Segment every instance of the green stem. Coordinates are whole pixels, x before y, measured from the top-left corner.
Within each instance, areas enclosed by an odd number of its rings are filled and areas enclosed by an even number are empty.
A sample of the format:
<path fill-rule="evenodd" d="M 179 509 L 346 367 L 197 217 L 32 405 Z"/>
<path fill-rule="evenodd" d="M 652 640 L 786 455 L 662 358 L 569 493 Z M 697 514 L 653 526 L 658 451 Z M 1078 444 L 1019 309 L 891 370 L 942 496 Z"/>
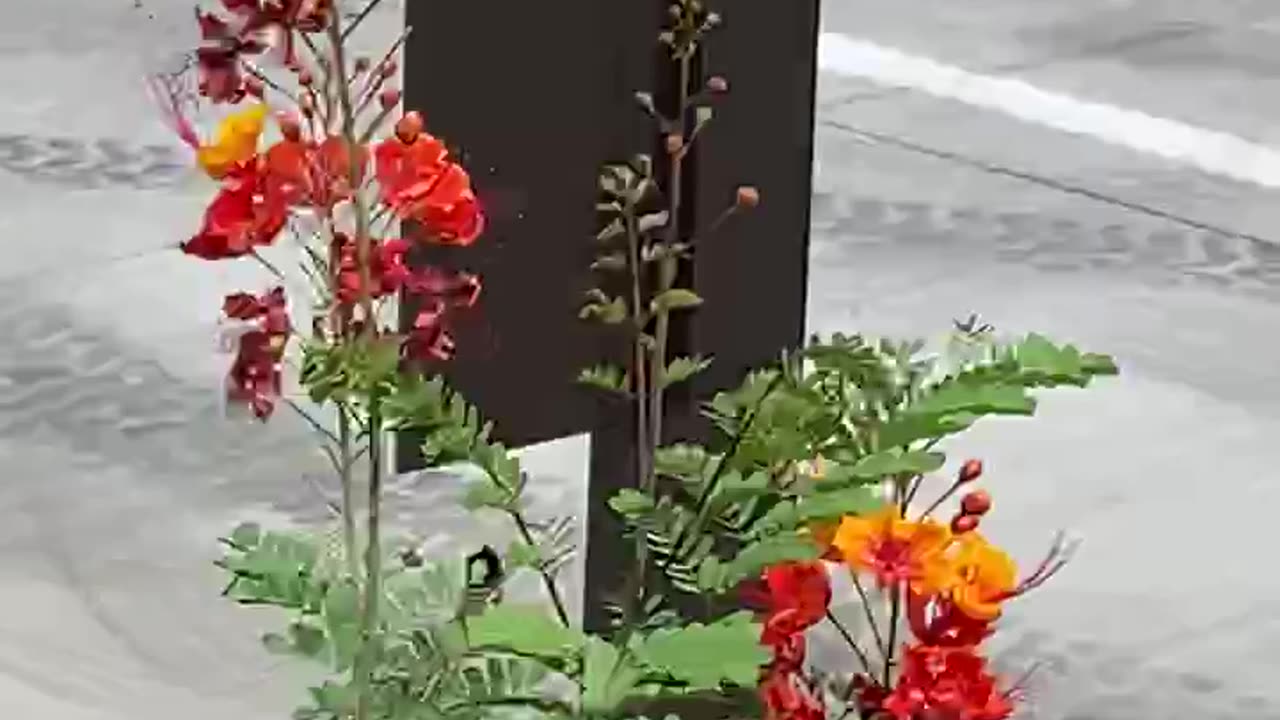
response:
<path fill-rule="evenodd" d="M 665 378 L 670 327 L 670 310 L 658 309 L 655 322 L 654 347 L 650 357 L 651 365 L 649 376 L 652 384 L 648 414 L 650 425 L 648 454 L 653 457 L 662 441 L 664 413 Z M 683 151 L 671 155 L 668 188 L 668 212 L 665 242 L 669 251 L 673 251 L 680 238 L 679 216 L 682 200 Z M 686 52 L 679 59 L 679 82 L 677 90 L 676 132 L 682 140 L 682 151 L 687 131 L 686 117 L 692 56 Z M 659 263 L 658 294 L 671 289 L 678 273 L 679 255 L 667 254 Z M 650 487 L 657 480 L 653 477 L 649 477 Z"/>
<path fill-rule="evenodd" d="M 361 645 L 353 671 L 356 694 L 355 720 L 369 720 L 372 707 L 372 686 L 379 615 L 382 567 L 381 516 L 383 423 L 377 398 L 371 395 L 369 399 L 368 426 L 369 470 L 366 507 L 365 574 L 360 630 Z M 341 114 L 341 132 L 348 154 L 348 183 L 350 188 L 361 288 L 359 301 L 364 322 L 363 334 L 372 340 L 380 330 L 373 309 L 371 260 L 373 241 L 369 234 L 369 212 L 360 192 L 364 168 L 360 162 L 363 148 L 358 145 L 356 117 L 347 76 L 341 12 L 334 12 L 327 28 L 335 86 L 330 92 L 336 94 Z"/>
<path fill-rule="evenodd" d="M 361 647 L 359 651 L 360 661 L 356 667 L 359 692 L 356 711 L 356 720 L 365 720 L 370 717 L 371 691 L 375 660 L 374 652 L 379 620 L 379 608 L 382 589 L 381 498 L 383 477 L 382 420 L 380 411 L 375 407 L 370 409 L 368 425 L 369 473 L 367 492 L 366 520 L 365 577 L 360 624 Z"/>
<path fill-rule="evenodd" d="M 638 486 L 653 497 L 655 484 L 649 481 L 653 474 L 654 455 L 650 439 L 649 398 L 652 392 L 646 362 L 647 351 L 644 342 L 646 308 L 643 304 L 642 288 L 643 282 L 643 268 L 641 254 L 641 238 L 633 210 L 629 206 L 624 210 L 628 241 L 628 262 L 631 278 L 631 309 L 634 334 L 632 360 L 634 379 L 635 427 L 636 443 L 634 448 Z M 628 603 L 626 612 L 633 617 L 639 614 L 643 605 L 649 564 L 647 539 L 643 533 L 636 533 L 635 565 L 625 587 L 624 603 Z M 622 632 L 617 640 L 623 641 L 626 635 Z"/>
<path fill-rule="evenodd" d="M 887 688 L 891 686 L 893 668 L 895 661 L 897 636 L 903 589 L 896 586 L 892 592 L 891 606 L 886 646 L 885 663 L 883 675 L 883 686 Z"/>
<path fill-rule="evenodd" d="M 336 92 L 341 114 L 341 133 L 349 155 L 348 182 L 351 192 L 361 285 L 360 301 L 366 333 L 376 333 L 377 323 L 373 314 L 371 265 L 372 241 L 369 235 L 369 214 L 360 192 L 364 169 L 359 161 L 363 155 L 356 129 L 356 115 L 347 81 L 345 53 L 340 14 L 335 12 L 329 25 L 328 31 L 332 54 L 332 61 L 337 87 Z"/>
<path fill-rule="evenodd" d="M 851 576 L 854 587 L 858 594 L 864 613 L 865 618 L 871 631 L 879 652 L 887 667 L 891 656 L 887 649 L 869 602 L 869 597 L 856 574 Z"/>
<path fill-rule="evenodd" d="M 554 578 L 545 568 L 539 567 L 538 571 L 549 598 L 553 605 L 559 620 L 564 627 L 571 627 L 571 621 L 565 603 L 561 597 Z M 528 525 L 522 514 L 517 510 L 510 510 L 509 514 L 516 526 L 524 542 L 532 547 L 536 547 L 536 542 Z"/>
<path fill-rule="evenodd" d="M 359 575 L 359 552 L 355 511 L 355 493 L 353 473 L 354 460 L 352 450 L 352 434 L 351 419 L 344 407 L 338 406 L 337 432 L 338 436 L 342 515 L 342 528 L 345 558 L 349 572 L 353 579 Z"/>
<path fill-rule="evenodd" d="M 856 656 L 868 675 L 872 674 L 872 670 L 869 659 L 865 652 L 852 636 L 852 635 L 834 613 L 829 608 L 826 613 L 826 618 L 835 628 L 847 645 Z"/>

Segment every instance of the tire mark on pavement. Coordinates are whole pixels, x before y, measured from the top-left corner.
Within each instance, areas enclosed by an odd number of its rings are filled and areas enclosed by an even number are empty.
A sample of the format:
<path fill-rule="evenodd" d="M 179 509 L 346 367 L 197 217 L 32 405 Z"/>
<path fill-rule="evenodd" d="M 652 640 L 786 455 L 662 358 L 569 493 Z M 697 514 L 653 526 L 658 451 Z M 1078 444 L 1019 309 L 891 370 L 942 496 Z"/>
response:
<path fill-rule="evenodd" d="M 1074 218 L 1056 217 L 1047 213 L 1015 212 L 911 202 L 895 202 L 856 194 L 822 190 L 814 192 L 812 208 L 813 256 L 843 258 L 869 246 L 889 248 L 943 248 L 992 255 L 997 261 L 1027 266 L 1050 274 L 1101 271 L 1122 273 L 1157 282 L 1188 282 L 1243 294 L 1274 302 L 1280 301 L 1280 243 L 1208 229 L 1195 229 L 1173 225 L 1152 231 L 1125 224 L 1099 224 L 1091 226 Z"/>

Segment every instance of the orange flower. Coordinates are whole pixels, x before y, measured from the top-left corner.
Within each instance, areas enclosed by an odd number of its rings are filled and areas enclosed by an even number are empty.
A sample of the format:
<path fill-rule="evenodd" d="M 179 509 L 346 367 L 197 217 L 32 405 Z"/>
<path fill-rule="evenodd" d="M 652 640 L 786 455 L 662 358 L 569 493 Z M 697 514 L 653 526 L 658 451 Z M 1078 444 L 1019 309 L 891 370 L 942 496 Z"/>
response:
<path fill-rule="evenodd" d="M 213 142 L 201 145 L 196 149 L 197 164 L 213 179 L 222 179 L 234 170 L 243 166 L 255 158 L 259 138 L 264 128 L 267 108 L 264 104 L 256 104 L 232 114 L 222 120 L 215 132 Z"/>
<path fill-rule="evenodd" d="M 844 561 L 856 570 L 873 573 L 881 588 L 907 583 L 917 593 L 933 593 L 944 589 L 952 578 L 950 565 L 944 552 L 952 540 L 948 527 L 929 519 L 906 521 L 894 505 L 890 504 L 875 514 L 868 516 L 845 516 L 836 532 L 831 544 L 842 553 Z"/>
<path fill-rule="evenodd" d="M 955 582 L 951 591 L 951 600 L 959 610 L 970 617 L 980 620 L 992 620 L 999 616 L 1002 602 L 1012 597 L 1017 585 L 1017 569 L 1015 563 L 1004 551 L 993 545 L 975 531 L 959 536 L 952 561 L 955 574 Z"/>

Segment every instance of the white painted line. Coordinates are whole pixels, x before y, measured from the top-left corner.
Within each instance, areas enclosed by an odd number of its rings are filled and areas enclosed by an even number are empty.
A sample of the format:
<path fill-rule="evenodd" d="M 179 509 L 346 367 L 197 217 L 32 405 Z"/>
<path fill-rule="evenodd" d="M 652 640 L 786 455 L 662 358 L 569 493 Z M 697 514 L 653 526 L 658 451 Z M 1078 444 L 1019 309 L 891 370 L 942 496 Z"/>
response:
<path fill-rule="evenodd" d="M 1212 174 L 1266 187 L 1280 187 L 1280 150 L 1214 130 L 1205 129 L 1127 109 L 1081 99 L 1040 89 L 1021 80 L 976 74 L 957 67 L 837 33 L 821 33 L 818 48 L 818 69 L 835 74 L 862 78 L 887 87 L 905 88 L 1012 116 L 1026 122 L 1084 136 L 1195 167 Z"/>

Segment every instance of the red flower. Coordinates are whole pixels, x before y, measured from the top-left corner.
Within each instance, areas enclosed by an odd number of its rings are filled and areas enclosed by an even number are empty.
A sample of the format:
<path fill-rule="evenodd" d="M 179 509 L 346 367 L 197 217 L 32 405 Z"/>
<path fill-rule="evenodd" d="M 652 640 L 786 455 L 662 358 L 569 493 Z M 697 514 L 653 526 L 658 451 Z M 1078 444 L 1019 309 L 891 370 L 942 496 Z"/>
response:
<path fill-rule="evenodd" d="M 258 419 L 264 420 L 269 417 L 281 392 L 281 364 L 290 328 L 284 289 L 278 287 L 261 296 L 254 296 L 247 293 L 233 293 L 224 299 L 223 314 L 230 319 L 257 323 L 239 336 L 235 357 L 227 375 L 226 390 L 228 403 L 247 405 Z"/>
<path fill-rule="evenodd" d="M 995 677 L 988 671 L 985 659 L 975 653 L 972 648 L 948 649 L 915 644 L 905 648 L 902 672 L 893 690 L 884 700 L 882 710 L 897 720 L 913 720 L 924 717 L 939 720 L 1004 720 L 1012 715 L 1014 709 L 1010 692 L 998 691 Z"/>
<path fill-rule="evenodd" d="M 759 697 L 765 709 L 765 720 L 823 720 L 826 716 L 824 704 L 819 693 L 800 673 L 796 672 L 770 669 L 759 686 Z"/>
<path fill-rule="evenodd" d="M 258 163 L 254 162 L 235 171 L 227 177 L 222 187 L 206 210 L 201 231 L 180 246 L 185 253 L 209 260 L 225 259 L 246 255 L 258 247 L 271 244 L 286 224 L 288 213 L 286 205 L 278 194 L 272 192 Z"/>
<path fill-rule="evenodd" d="M 427 267 L 413 272 L 404 285 L 404 289 L 420 301 L 419 310 L 403 345 L 403 355 L 412 362 L 443 361 L 452 358 L 455 346 L 450 330 L 450 322 L 453 311 L 472 307 L 478 299 L 481 285 L 478 277 L 464 273 L 451 273 L 437 268 Z"/>
<path fill-rule="evenodd" d="M 244 56 L 261 54 L 277 39 L 281 40 L 286 60 L 293 57 L 293 32 L 318 32 L 327 26 L 332 14 L 332 0 L 221 0 L 225 14 L 196 10 L 202 43 L 196 52 L 200 81 L 200 93 L 215 102 L 239 102 L 246 94 L 242 64 Z"/>
<path fill-rule="evenodd" d="M 993 618 L 989 619 L 976 618 L 964 612 L 945 596 L 929 595 L 907 592 L 906 615 L 913 634 L 922 644 L 949 648 L 976 647 L 994 632 Z"/>
<path fill-rule="evenodd" d="M 419 133 L 410 143 L 393 136 L 375 147 L 375 170 L 383 200 L 401 219 L 412 219 L 422 223 L 435 241 L 443 244 L 465 246 L 473 242 L 484 230 L 485 218 L 472 189 L 469 176 L 463 168 L 447 159 L 447 151 L 439 140 L 426 133 Z"/>
<path fill-rule="evenodd" d="M 263 155 L 263 164 L 270 192 L 279 196 L 284 203 L 314 207 L 328 207 L 351 197 L 352 154 L 341 137 L 331 136 L 318 144 L 297 140 L 283 140 L 271 146 Z M 355 168 L 358 180 L 362 182 L 366 175 L 369 154 L 367 148 L 361 146 L 356 151 Z"/>
<path fill-rule="evenodd" d="M 820 562 L 790 562 L 772 566 L 765 570 L 759 584 L 747 590 L 748 599 L 764 607 L 765 616 L 761 642 L 766 645 L 776 646 L 821 621 L 825 616 L 832 594 L 826 567 Z"/>
<path fill-rule="evenodd" d="M 409 247 L 409 242 L 402 239 L 391 239 L 383 241 L 371 241 L 370 274 L 372 286 L 371 297 L 380 298 L 399 291 L 412 277 L 410 270 L 404 264 L 404 256 Z M 350 304 L 359 301 L 363 282 L 359 267 L 358 244 L 343 233 L 335 236 L 335 245 L 339 260 L 337 298 L 342 304 Z"/>
<path fill-rule="evenodd" d="M 235 23 L 219 15 L 197 9 L 197 20 L 200 28 L 201 44 L 196 51 L 200 94 L 215 102 L 239 102 L 246 94 L 242 61 L 243 56 L 261 54 L 267 46 L 263 38 L 257 36 L 258 29 Z"/>

